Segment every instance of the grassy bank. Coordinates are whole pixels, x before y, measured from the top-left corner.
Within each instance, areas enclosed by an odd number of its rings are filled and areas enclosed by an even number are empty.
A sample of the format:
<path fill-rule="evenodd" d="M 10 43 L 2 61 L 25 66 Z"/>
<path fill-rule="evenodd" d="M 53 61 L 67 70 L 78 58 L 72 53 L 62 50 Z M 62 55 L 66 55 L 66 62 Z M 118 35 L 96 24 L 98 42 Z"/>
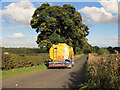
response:
<path fill-rule="evenodd" d="M 86 74 L 86 78 L 85 83 L 80 85 L 82 89 L 83 88 L 117 88 L 115 89 L 119 88 L 120 90 L 120 54 L 107 54 L 101 55 L 93 54 L 89 54 L 89 59 L 87 65 Z"/>
<path fill-rule="evenodd" d="M 17 68 L 19 69 L 6 70 L 2 71 L 2 79 L 5 79 L 13 77 L 22 75 L 34 72 L 40 71 L 48 68 L 43 64 L 42 65 L 33 67 Z"/>

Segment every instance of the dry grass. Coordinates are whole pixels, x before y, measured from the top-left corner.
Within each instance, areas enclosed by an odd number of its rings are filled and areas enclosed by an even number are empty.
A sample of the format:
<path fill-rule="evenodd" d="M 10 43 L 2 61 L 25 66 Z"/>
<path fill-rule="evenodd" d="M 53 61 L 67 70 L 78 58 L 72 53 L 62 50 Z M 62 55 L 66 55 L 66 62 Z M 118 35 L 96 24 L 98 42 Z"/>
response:
<path fill-rule="evenodd" d="M 89 53 L 89 58 L 87 68 L 87 74 L 86 83 L 82 85 L 82 87 L 93 88 L 120 88 L 120 54 L 115 54 L 111 55 L 111 54 L 106 55 L 108 54 L 104 55 L 99 55 L 91 53 L 90 55 Z"/>

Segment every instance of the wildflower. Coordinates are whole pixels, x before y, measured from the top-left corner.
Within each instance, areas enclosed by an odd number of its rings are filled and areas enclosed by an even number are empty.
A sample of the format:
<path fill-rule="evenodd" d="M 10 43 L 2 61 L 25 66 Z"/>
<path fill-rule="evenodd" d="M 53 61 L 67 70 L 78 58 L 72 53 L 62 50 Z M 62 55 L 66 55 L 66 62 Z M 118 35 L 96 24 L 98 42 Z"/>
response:
<path fill-rule="evenodd" d="M 16 84 L 16 88 L 18 85 L 19 84 Z"/>
<path fill-rule="evenodd" d="M 116 58 L 115 60 L 117 61 L 119 59 Z"/>

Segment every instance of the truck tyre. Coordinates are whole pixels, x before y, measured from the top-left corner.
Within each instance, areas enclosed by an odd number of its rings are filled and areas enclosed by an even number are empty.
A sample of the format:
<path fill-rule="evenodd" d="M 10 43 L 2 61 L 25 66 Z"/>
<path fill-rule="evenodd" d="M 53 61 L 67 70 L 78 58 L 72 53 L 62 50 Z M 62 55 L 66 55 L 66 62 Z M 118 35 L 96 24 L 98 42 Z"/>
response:
<path fill-rule="evenodd" d="M 72 68 L 74 65 L 74 61 L 72 61 Z"/>
<path fill-rule="evenodd" d="M 70 65 L 66 68 L 71 69 L 72 67 L 72 65 Z"/>
<path fill-rule="evenodd" d="M 72 68 L 74 66 L 72 63 Z"/>

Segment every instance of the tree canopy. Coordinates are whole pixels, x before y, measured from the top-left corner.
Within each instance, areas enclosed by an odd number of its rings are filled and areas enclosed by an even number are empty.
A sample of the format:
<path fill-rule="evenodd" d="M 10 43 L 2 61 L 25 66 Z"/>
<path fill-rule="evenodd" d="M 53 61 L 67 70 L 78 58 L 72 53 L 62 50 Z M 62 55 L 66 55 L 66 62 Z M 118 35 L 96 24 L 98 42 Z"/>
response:
<path fill-rule="evenodd" d="M 33 15 L 32 16 L 32 20 L 31 18 L 30 24 L 33 29 L 36 29 L 36 31 L 38 34 L 37 41 L 36 41 L 38 45 L 42 48 L 45 47 L 49 50 L 52 44 L 62 43 L 60 42 L 66 43 L 74 48 L 75 52 L 77 50 L 82 50 L 90 52 L 90 45 L 88 44 L 86 36 L 90 35 L 89 34 L 89 27 L 82 23 L 82 17 L 80 13 L 76 11 L 74 7 L 71 5 L 66 4 L 62 6 L 57 6 L 59 5 L 54 6 L 50 6 L 47 2 L 46 4 L 43 4 L 35 10 Z"/>

